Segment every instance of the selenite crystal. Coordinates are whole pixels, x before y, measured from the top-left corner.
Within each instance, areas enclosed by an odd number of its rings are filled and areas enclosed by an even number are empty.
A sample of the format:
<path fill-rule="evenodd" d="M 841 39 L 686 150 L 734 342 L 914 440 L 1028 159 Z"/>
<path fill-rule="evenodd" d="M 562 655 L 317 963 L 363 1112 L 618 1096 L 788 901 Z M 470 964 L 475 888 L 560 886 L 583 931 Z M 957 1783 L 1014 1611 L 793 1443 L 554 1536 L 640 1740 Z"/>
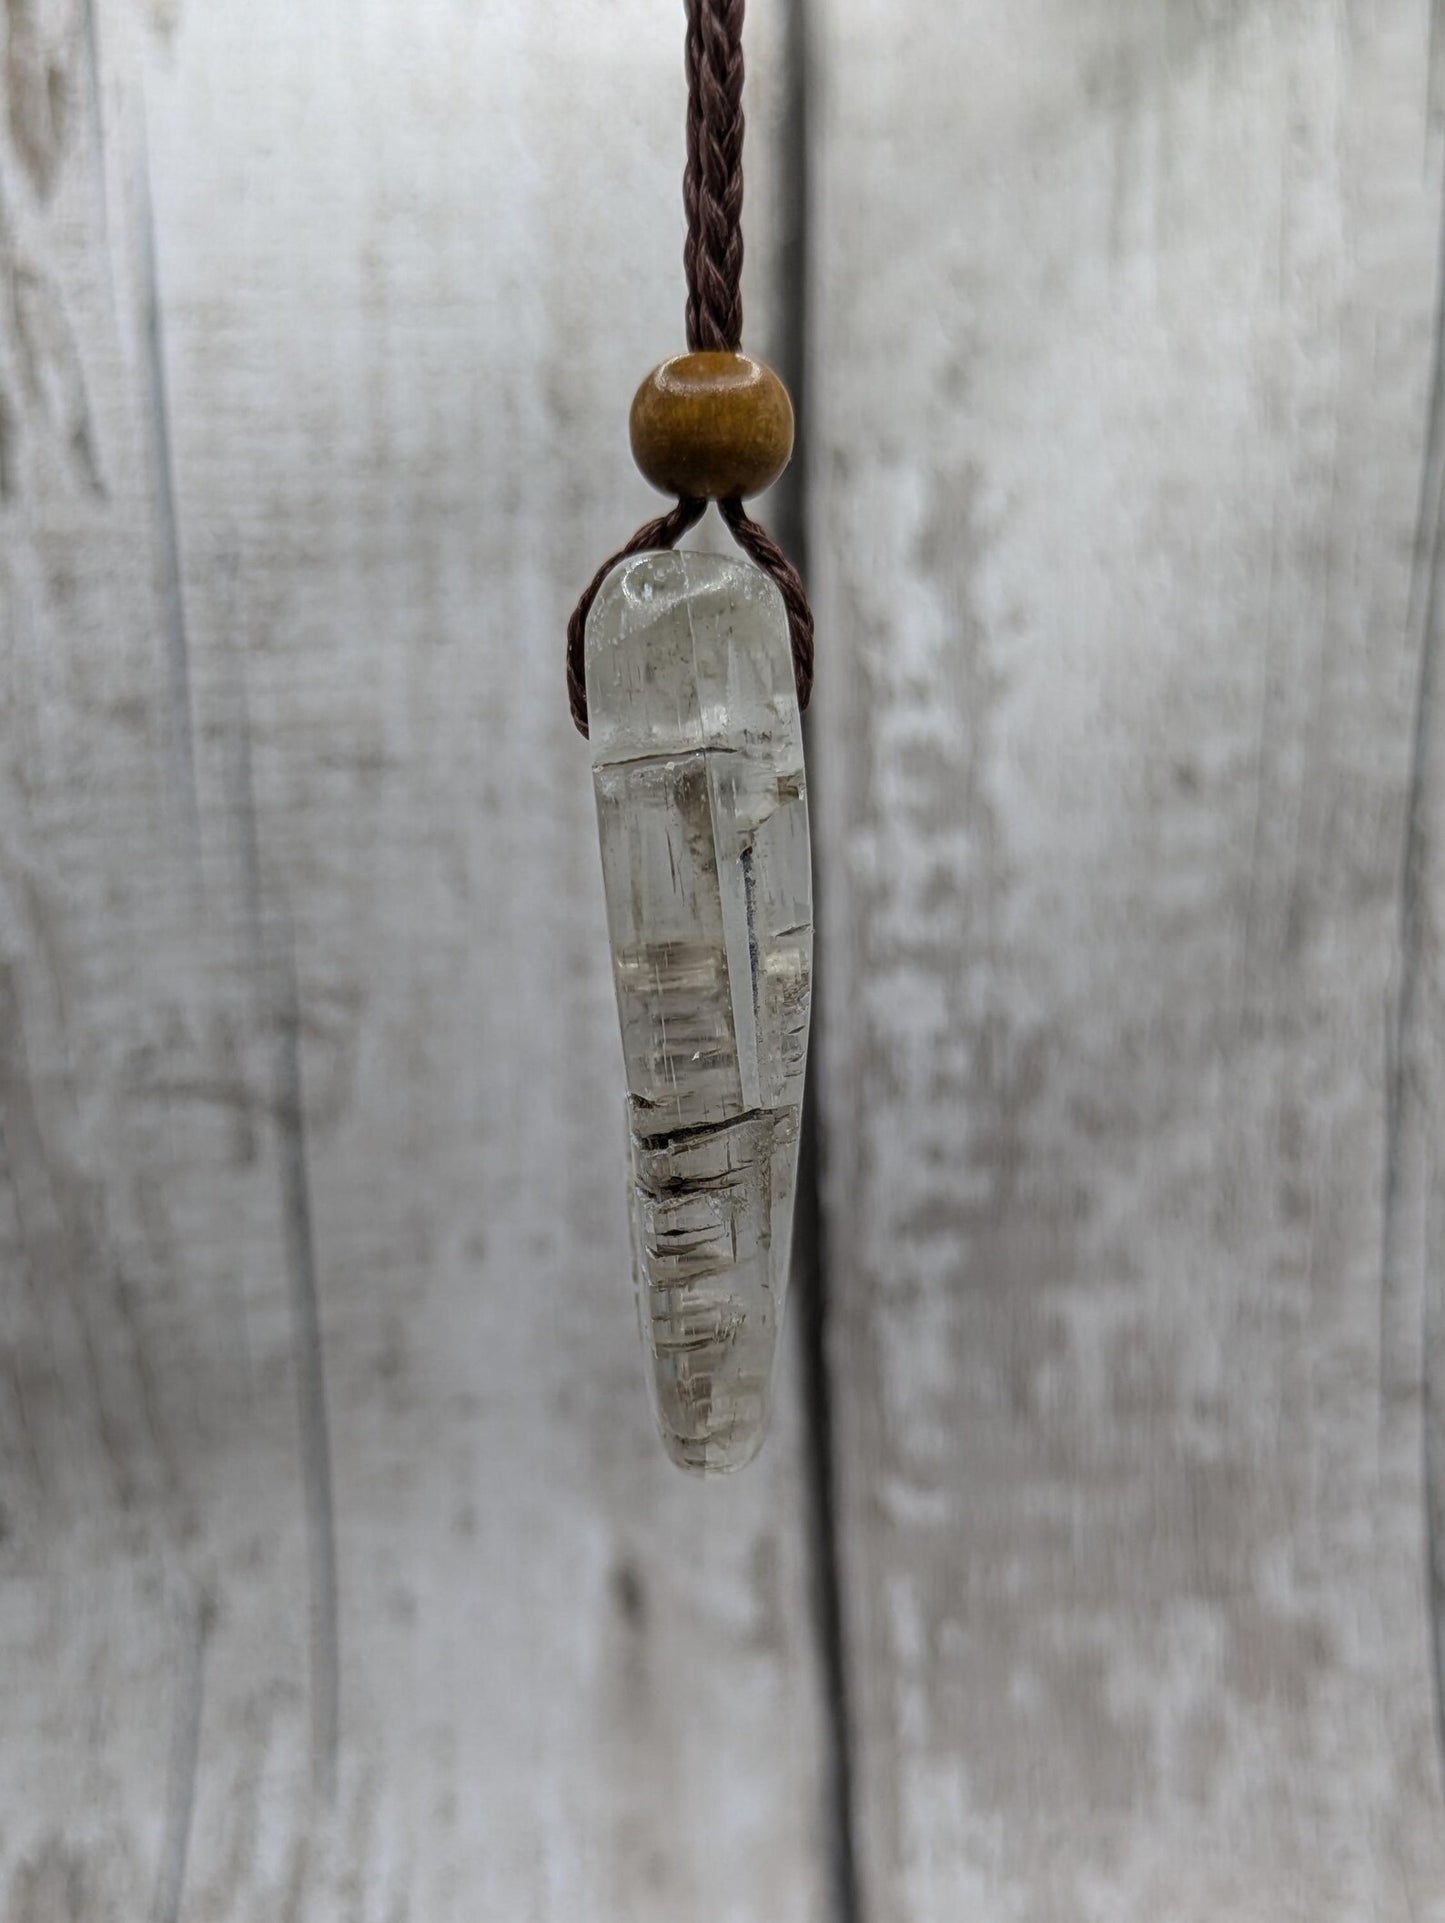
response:
<path fill-rule="evenodd" d="M 785 609 L 775 584 L 749 561 L 695 553 L 651 552 L 622 562 L 608 575 L 586 622 L 586 678 L 604 883 L 627 1083 L 632 1183 L 632 1238 L 639 1316 L 657 1422 L 671 1458 L 691 1470 L 732 1470 L 753 1458 L 767 1433 L 774 1359 L 787 1286 L 810 1007 L 812 936 L 810 853 L 801 735 Z"/>

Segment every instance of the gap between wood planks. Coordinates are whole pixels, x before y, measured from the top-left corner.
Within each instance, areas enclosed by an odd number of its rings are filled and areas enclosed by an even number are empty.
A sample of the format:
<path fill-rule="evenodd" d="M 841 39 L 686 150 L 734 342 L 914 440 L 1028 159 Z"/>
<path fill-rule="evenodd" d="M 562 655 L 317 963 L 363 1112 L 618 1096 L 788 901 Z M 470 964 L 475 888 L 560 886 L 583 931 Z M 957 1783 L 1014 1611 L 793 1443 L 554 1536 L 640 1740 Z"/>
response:
<path fill-rule="evenodd" d="M 798 1334 L 812 1602 L 824 1710 L 823 1831 L 833 1923 L 863 1923 L 853 1832 L 852 1732 L 836 1502 L 836 1467 L 828 1345 L 830 1294 L 829 1252 L 820 1196 L 822 1105 L 818 1097 L 820 1051 L 815 1044 L 823 1022 L 815 963 L 811 1064 L 800 1154 L 792 1283 Z M 793 462 L 774 511 L 779 541 L 807 581 L 808 570 L 807 363 L 809 330 L 810 180 L 811 107 L 814 75 L 808 12 L 810 0 L 785 0 L 784 134 L 778 159 L 780 178 L 777 360 L 794 402 L 796 433 Z M 813 926 L 819 929 L 819 878 L 815 861 Z M 812 724 L 804 717 L 805 742 L 810 742 Z"/>
<path fill-rule="evenodd" d="M 235 800 L 243 838 L 255 974 L 265 1022 L 276 1031 L 273 1096 L 280 1137 L 280 1188 L 291 1297 L 310 1579 L 312 1764 L 317 1789 L 328 1799 L 335 1791 L 339 1738 L 338 1584 L 328 1423 L 311 1217 L 295 962 L 287 918 L 264 905 L 249 762 L 249 732 L 243 688 L 238 693 L 242 793 Z M 799 1173 L 794 1289 L 805 1440 L 804 1480 L 813 1619 L 824 1714 L 822 1827 L 832 1923 L 863 1923 L 853 1831 L 853 1740 L 837 1513 L 832 1388 L 828 1357 L 831 1288 L 827 1234 L 820 1203 L 821 1124 L 820 1051 L 815 1045 Z M 794 464 L 775 508 L 781 543 L 807 575 L 807 371 L 811 105 L 814 83 L 807 0 L 782 0 L 786 28 L 783 131 L 780 152 L 779 366 L 794 396 L 798 430 Z M 187 626 L 182 584 L 161 314 L 146 151 L 143 143 L 136 190 L 145 348 L 178 804 L 194 847 L 198 840 Z M 174 1738 L 165 1844 L 154 1902 L 155 1923 L 172 1923 L 181 1906 L 193 1814 L 204 1673 L 205 1613 L 201 1603 L 190 1629 Z M 820 1035 L 827 1012 L 815 998 L 814 1035 Z"/>
<path fill-rule="evenodd" d="M 1432 1171 L 1429 1106 L 1421 1087 L 1431 1076 L 1432 973 L 1438 966 L 1431 930 L 1438 876 L 1432 865 L 1430 823 L 1442 805 L 1437 708 L 1442 565 L 1445 561 L 1445 222 L 1442 218 L 1436 266 L 1436 299 L 1429 404 L 1410 589 L 1409 624 L 1419 641 L 1405 828 L 1400 874 L 1399 982 L 1389 1030 L 1381 1300 L 1382 1419 L 1388 1419 L 1390 1396 L 1402 1387 L 1391 1366 L 1397 1346 L 1394 1311 L 1410 1296 L 1404 1271 L 1414 1252 L 1407 1219 L 1420 1206 L 1419 1177 L 1423 1171 L 1426 1205 Z M 1421 1239 L 1421 1418 L 1423 1427 L 1425 1572 L 1437 1748 L 1445 1764 L 1445 1427 L 1445 1384 L 1436 1378 L 1445 1348 L 1445 1288 L 1433 1269 L 1427 1205 L 1425 1233 Z M 1431 73 L 1437 45 L 1437 6 L 1431 13 Z"/>

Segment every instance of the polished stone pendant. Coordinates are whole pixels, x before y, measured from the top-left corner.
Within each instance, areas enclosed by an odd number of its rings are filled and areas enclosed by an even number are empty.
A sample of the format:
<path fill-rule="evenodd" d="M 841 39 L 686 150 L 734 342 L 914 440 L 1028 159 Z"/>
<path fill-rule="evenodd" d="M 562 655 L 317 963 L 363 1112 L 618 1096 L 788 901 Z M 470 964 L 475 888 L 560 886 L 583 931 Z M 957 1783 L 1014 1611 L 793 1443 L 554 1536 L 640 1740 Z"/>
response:
<path fill-rule="evenodd" d="M 618 563 L 599 590 L 585 625 L 586 686 L 607 912 L 628 1090 L 633 1258 L 641 1330 L 658 1424 L 672 1460 L 699 1472 L 735 1469 L 755 1456 L 767 1431 L 776 1348 L 787 1286 L 811 995 L 812 925 L 809 837 L 800 722 L 787 620 L 778 587 L 751 561 L 655 550 Z"/>

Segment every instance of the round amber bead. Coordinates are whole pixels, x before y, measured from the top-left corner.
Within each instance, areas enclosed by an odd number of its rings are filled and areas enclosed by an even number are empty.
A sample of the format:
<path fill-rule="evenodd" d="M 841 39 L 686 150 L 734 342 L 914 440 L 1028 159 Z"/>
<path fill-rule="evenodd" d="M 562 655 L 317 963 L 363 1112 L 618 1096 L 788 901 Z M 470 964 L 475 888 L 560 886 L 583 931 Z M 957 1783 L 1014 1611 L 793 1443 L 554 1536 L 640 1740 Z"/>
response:
<path fill-rule="evenodd" d="M 685 354 L 663 363 L 645 378 L 634 397 L 630 417 L 631 446 L 637 466 L 647 480 L 664 492 L 699 499 L 748 497 L 763 491 L 779 477 L 792 455 L 793 409 L 783 382 L 767 366 L 740 353 L 707 351 Z"/>

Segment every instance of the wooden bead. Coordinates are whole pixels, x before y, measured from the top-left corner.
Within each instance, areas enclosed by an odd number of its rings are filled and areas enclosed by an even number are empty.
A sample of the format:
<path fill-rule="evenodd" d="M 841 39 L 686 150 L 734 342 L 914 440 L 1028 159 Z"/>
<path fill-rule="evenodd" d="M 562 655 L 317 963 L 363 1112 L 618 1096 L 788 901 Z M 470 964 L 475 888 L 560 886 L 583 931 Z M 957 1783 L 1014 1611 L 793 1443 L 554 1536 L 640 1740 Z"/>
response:
<path fill-rule="evenodd" d="M 710 351 L 685 354 L 665 362 L 645 377 L 633 401 L 630 417 L 631 446 L 636 464 L 646 479 L 665 493 L 698 499 L 723 499 L 756 495 L 772 484 L 786 467 L 793 445 L 793 411 L 782 381 L 767 366 L 740 353 Z"/>

